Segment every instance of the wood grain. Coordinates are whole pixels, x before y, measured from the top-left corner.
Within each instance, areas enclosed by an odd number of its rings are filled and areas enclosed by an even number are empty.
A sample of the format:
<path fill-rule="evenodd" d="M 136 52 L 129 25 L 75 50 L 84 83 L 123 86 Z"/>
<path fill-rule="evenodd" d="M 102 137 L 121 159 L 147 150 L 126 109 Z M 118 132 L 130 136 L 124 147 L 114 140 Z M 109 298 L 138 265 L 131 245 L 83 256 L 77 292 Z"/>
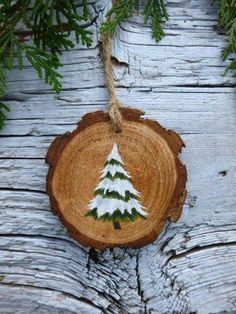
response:
<path fill-rule="evenodd" d="M 94 23 L 90 26 L 94 33 L 94 43 L 92 49 L 84 49 L 79 46 L 62 56 L 64 89 L 60 95 L 56 95 L 38 79 L 31 67 L 21 72 L 16 68 L 9 75 L 8 103 L 11 108 L 6 128 L 0 133 L 0 217 L 0 308 L 3 313 L 104 313 L 188 314 L 235 313 L 236 253 L 236 189 L 236 136 L 235 78 L 222 76 L 225 65 L 220 58 L 221 49 L 225 46 L 225 37 L 217 28 L 217 2 L 212 7 L 212 1 L 204 0 L 168 0 L 169 20 L 165 27 L 166 37 L 157 45 L 152 39 L 150 25 L 144 25 L 141 15 L 121 24 L 113 50 L 113 56 L 122 63 L 114 64 L 118 97 L 128 106 L 146 110 L 145 118 L 157 120 L 167 129 L 175 129 L 187 144 L 181 155 L 182 162 L 188 166 L 188 195 L 180 220 L 175 224 L 167 224 L 156 242 L 138 250 L 128 249 L 108 249 L 101 253 L 84 248 L 71 239 L 57 217 L 52 215 L 45 189 L 45 177 L 49 168 L 44 161 L 44 156 L 54 137 L 75 129 L 78 119 L 88 112 L 106 109 L 108 98 L 97 43 L 97 28 L 106 13 L 107 0 L 89 1 Z"/>
<path fill-rule="evenodd" d="M 178 158 L 184 144 L 180 137 L 175 132 L 162 128 L 156 121 L 141 118 L 142 111 L 122 107 L 121 111 L 124 119 L 122 126 L 122 132 L 115 133 L 110 123 L 108 114 L 100 111 L 87 114 L 79 121 L 77 129 L 71 133 L 67 133 L 54 139 L 47 153 L 46 161 L 50 166 L 47 178 L 47 185 L 46 189 L 49 196 L 53 212 L 58 215 L 69 231 L 70 235 L 84 245 L 102 249 L 107 247 L 130 246 L 135 248 L 143 246 L 153 241 L 161 231 L 168 218 L 175 222 L 179 219 L 186 196 L 185 186 L 187 178 L 186 167 L 181 164 Z M 102 167 L 114 143 L 117 143 L 122 158 L 125 162 L 126 169 L 132 177 L 132 182 L 141 194 L 140 201 L 148 214 L 147 219 L 138 219 L 134 222 L 122 222 L 120 230 L 115 230 L 112 223 L 108 221 L 100 221 L 85 217 L 89 202 L 93 196 L 93 192 L 98 182 Z"/>

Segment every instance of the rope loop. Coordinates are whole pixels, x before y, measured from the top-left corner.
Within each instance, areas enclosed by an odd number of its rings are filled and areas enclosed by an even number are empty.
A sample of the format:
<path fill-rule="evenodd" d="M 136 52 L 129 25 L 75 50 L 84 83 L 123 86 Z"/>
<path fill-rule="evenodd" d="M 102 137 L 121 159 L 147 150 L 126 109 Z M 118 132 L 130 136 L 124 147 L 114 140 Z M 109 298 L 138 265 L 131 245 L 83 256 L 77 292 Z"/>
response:
<path fill-rule="evenodd" d="M 111 55 L 112 37 L 103 35 L 102 40 L 102 52 L 104 67 L 104 71 L 107 83 L 107 86 L 110 100 L 109 103 L 109 115 L 112 127 L 116 133 L 121 132 L 122 130 L 122 120 L 123 120 L 120 108 L 122 106 L 116 95 L 115 85 L 114 81 L 112 63 L 111 59 Z"/>

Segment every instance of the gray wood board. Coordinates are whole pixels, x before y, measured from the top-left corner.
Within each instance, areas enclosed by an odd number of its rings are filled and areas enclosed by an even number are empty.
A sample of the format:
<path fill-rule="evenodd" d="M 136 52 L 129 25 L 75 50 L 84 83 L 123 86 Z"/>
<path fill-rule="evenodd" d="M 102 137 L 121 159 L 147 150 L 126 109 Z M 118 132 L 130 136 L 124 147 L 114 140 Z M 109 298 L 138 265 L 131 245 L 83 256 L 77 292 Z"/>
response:
<path fill-rule="evenodd" d="M 108 97 L 105 84 L 98 42 L 99 38 L 98 27 L 104 16 L 110 1 L 90 1 L 90 10 L 94 21 L 90 27 L 94 32 L 94 44 L 88 49 L 78 46 L 62 55 L 63 90 L 60 95 L 54 94 L 47 85 L 43 84 L 29 65 L 22 72 L 16 67 L 9 74 L 9 84 L 6 98 L 11 109 L 6 126 L 0 133 L 0 313 L 130 313 L 185 314 L 236 313 L 236 138 L 235 78 L 222 76 L 226 64 L 221 61 L 221 51 L 225 44 L 225 36 L 217 30 L 217 6 L 206 0 L 168 1 L 169 20 L 165 26 L 166 37 L 157 45 L 151 37 L 150 24 L 144 26 L 142 16 L 135 16 L 129 21 L 120 25 L 113 47 L 114 67 L 118 96 L 125 105 L 144 109 L 147 117 L 157 120 L 164 126 L 180 133 L 187 145 L 180 157 L 188 169 L 188 195 L 181 218 L 177 224 L 168 223 L 156 242 L 139 250 L 117 248 L 101 252 L 82 247 L 69 237 L 66 230 L 55 215 L 51 214 L 48 198 L 45 192 L 45 178 L 48 168 L 44 161 L 46 151 L 55 136 L 74 129 L 77 122 L 85 113 L 101 109 L 106 110 Z"/>

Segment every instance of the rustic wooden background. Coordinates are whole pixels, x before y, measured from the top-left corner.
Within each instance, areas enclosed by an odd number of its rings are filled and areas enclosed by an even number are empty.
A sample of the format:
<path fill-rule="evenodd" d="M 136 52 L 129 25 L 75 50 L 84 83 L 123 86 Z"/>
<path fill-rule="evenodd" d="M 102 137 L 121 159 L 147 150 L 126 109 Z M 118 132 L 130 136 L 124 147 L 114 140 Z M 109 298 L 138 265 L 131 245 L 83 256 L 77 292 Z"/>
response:
<path fill-rule="evenodd" d="M 147 117 L 157 119 L 163 126 L 179 131 L 187 144 L 181 157 L 188 169 L 188 196 L 181 219 L 177 224 L 168 223 L 164 231 L 155 243 L 139 250 L 121 249 L 107 250 L 101 253 L 82 247 L 68 237 L 67 232 L 57 218 L 50 211 L 48 198 L 45 192 L 45 178 L 47 170 L 44 160 L 45 154 L 54 137 L 74 128 L 80 117 L 88 112 L 106 108 L 108 96 L 106 91 L 98 43 L 98 25 L 104 17 L 109 0 L 89 1 L 92 18 L 90 27 L 94 32 L 94 45 L 89 49 L 79 47 L 63 54 L 63 91 L 59 96 L 54 94 L 51 89 L 40 81 L 30 66 L 21 72 L 16 68 L 9 74 L 8 102 L 12 110 L 5 129 L 0 132 L 0 215 L 0 313 L 84 313 L 88 314 L 107 313 L 167 313 L 174 314 L 197 313 L 201 314 L 216 313 L 236 313 L 236 137 L 235 79 L 222 76 L 225 65 L 220 58 L 221 50 L 225 44 L 225 38 L 217 28 L 216 4 L 212 6 L 210 0 L 168 0 L 169 22 L 165 24 L 166 36 L 158 46 L 152 39 L 150 25 L 144 25 L 142 16 L 136 16 L 130 21 L 121 25 L 116 37 L 113 52 L 118 95 L 126 105 L 145 109 Z"/>

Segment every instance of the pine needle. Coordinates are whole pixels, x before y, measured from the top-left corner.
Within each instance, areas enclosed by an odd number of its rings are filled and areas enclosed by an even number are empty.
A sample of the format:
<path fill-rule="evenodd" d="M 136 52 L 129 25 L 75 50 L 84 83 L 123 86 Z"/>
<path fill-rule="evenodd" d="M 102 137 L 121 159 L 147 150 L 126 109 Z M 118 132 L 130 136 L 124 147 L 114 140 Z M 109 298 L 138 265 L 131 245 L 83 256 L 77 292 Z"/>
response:
<path fill-rule="evenodd" d="M 127 20 L 131 16 L 132 16 L 134 12 L 140 12 L 141 0 L 135 0 L 132 1 L 128 0 L 117 0 L 113 6 L 107 14 L 107 21 L 103 22 L 100 29 L 102 33 L 108 35 L 113 36 L 117 27 L 121 21 Z M 150 19 L 152 22 L 152 31 L 154 39 L 158 42 L 163 38 L 164 34 L 163 25 L 162 27 L 162 22 L 167 20 L 168 16 L 165 4 L 164 4 L 163 0 L 147 0 L 142 12 L 144 17 L 144 22 L 147 23 Z"/>
<path fill-rule="evenodd" d="M 223 50 L 222 53 L 222 57 L 223 61 L 227 60 L 227 59 L 231 60 L 231 61 L 225 70 L 225 76 L 230 70 L 235 78 L 236 76 L 236 0 L 220 0 L 218 13 L 220 26 L 225 29 L 227 42 L 226 46 Z"/>
<path fill-rule="evenodd" d="M 58 72 L 58 68 L 62 66 L 59 61 L 59 56 L 64 50 L 68 50 L 74 47 L 74 43 L 71 39 L 71 34 L 74 33 L 76 38 L 76 42 L 89 47 L 92 43 L 92 33 L 80 24 L 89 19 L 89 12 L 86 0 L 82 0 L 82 11 L 77 9 L 76 1 L 52 0 L 35 0 L 33 3 L 29 0 L 18 0 L 14 1 L 1 1 L 0 20 L 0 98 L 3 99 L 5 90 L 7 86 L 5 70 L 12 70 L 15 58 L 20 69 L 24 69 L 23 57 L 25 56 L 41 78 L 48 84 L 59 94 L 62 86 L 60 80 L 63 76 Z M 25 29 L 30 30 L 26 33 L 33 38 L 33 45 L 26 45 L 21 34 L 17 32 L 17 26 L 19 22 L 25 25 Z M 0 129 L 4 126 L 4 122 L 6 118 L 5 112 L 9 110 L 7 106 L 1 102 L 0 105 Z"/>

